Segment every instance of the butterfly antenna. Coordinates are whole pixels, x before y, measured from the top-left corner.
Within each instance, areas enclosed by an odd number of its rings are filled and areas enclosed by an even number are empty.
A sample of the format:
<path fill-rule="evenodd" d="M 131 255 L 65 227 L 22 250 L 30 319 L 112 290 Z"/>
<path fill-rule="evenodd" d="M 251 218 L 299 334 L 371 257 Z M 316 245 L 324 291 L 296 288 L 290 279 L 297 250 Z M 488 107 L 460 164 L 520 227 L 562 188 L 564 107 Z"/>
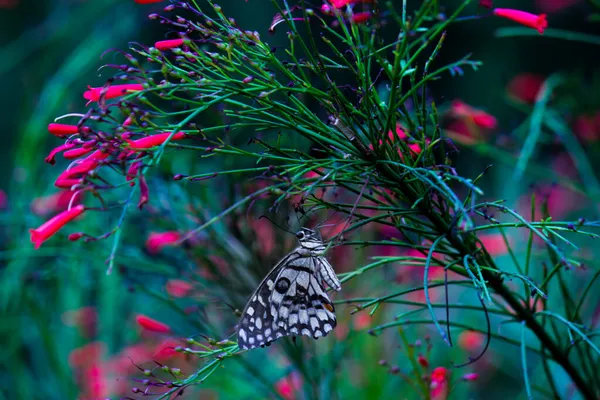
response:
<path fill-rule="evenodd" d="M 289 229 L 287 229 L 278 224 L 273 220 L 267 216 L 265 215 L 263 215 L 259 217 L 259 220 L 263 218 L 265 218 L 269 221 L 274 225 L 284 231 L 294 234 L 296 232 L 293 232 Z"/>

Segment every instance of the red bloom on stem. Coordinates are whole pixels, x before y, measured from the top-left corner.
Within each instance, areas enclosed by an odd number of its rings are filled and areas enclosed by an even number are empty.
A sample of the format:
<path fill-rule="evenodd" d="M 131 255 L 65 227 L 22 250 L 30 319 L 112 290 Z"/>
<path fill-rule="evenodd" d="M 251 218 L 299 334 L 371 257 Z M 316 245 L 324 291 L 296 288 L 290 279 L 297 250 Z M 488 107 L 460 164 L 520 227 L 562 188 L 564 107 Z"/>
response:
<path fill-rule="evenodd" d="M 90 148 L 85 148 L 81 147 L 79 148 L 78 148 L 66 151 L 62 154 L 65 159 L 76 159 L 91 152 L 94 149 Z"/>
<path fill-rule="evenodd" d="M 448 385 L 448 370 L 444 367 L 437 367 L 432 371 L 431 376 L 431 389 L 430 394 L 432 400 L 443 400 L 447 399 L 449 390 Z"/>
<path fill-rule="evenodd" d="M 48 132 L 54 135 L 59 137 L 67 135 L 76 134 L 80 131 L 79 130 L 78 126 L 74 125 L 70 125 L 55 123 L 50 123 L 48 126 Z"/>
<path fill-rule="evenodd" d="M 419 364 L 425 368 L 427 368 L 429 366 L 429 362 L 428 362 L 427 358 L 426 358 L 422 355 L 418 355 L 418 356 L 417 360 Z"/>
<path fill-rule="evenodd" d="M 141 327 L 146 330 L 153 332 L 162 333 L 167 333 L 171 331 L 171 328 L 167 325 L 163 323 L 142 314 L 138 314 L 136 317 L 136 323 Z"/>
<path fill-rule="evenodd" d="M 495 8 L 493 12 L 494 15 L 509 19 L 516 22 L 526 26 L 537 30 L 541 34 L 543 34 L 548 25 L 546 18 L 546 14 L 537 15 L 519 10 L 502 8 Z"/>
<path fill-rule="evenodd" d="M 352 5 L 360 3 L 364 3 L 371 2 L 371 0 L 330 0 L 331 5 L 335 8 L 340 8 L 344 7 L 348 5 Z"/>
<path fill-rule="evenodd" d="M 184 44 L 184 40 L 180 38 L 179 39 L 175 39 L 159 41 L 155 43 L 154 47 L 157 49 L 162 51 L 180 47 Z"/>
<path fill-rule="evenodd" d="M 53 149 L 50 153 L 45 159 L 45 162 L 50 164 L 53 165 L 55 164 L 55 158 L 56 154 L 65 150 L 70 149 L 76 146 L 76 144 L 74 143 L 67 143 Z"/>
<path fill-rule="evenodd" d="M 84 159 L 77 165 L 65 171 L 59 176 L 57 180 L 68 179 L 82 175 L 86 174 L 92 170 L 98 167 L 101 161 L 109 157 L 110 153 L 100 150 L 96 150 L 96 151 Z"/>
<path fill-rule="evenodd" d="M 135 140 L 129 140 L 125 138 L 124 139 L 130 146 L 130 150 L 137 151 L 143 151 L 163 144 L 171 134 L 171 132 L 165 132 L 163 133 L 154 135 Z M 186 137 L 185 133 L 181 132 L 177 132 L 171 137 L 170 141 L 178 140 L 182 139 Z"/>
<path fill-rule="evenodd" d="M 168 246 L 173 246 L 181 237 L 180 233 L 176 231 L 169 231 L 165 232 L 151 232 L 146 242 L 146 248 L 150 253 L 155 254 L 159 252 L 163 247 Z"/>
<path fill-rule="evenodd" d="M 123 84 L 121 85 L 117 85 L 105 87 L 99 87 L 93 88 L 88 86 L 89 90 L 85 91 L 83 95 L 85 99 L 89 100 L 88 104 L 94 101 L 99 101 L 102 96 L 105 99 L 110 99 L 122 96 L 127 94 L 130 92 L 140 91 L 144 89 L 144 86 L 141 84 Z"/>
<path fill-rule="evenodd" d="M 65 225 L 83 213 L 85 209 L 81 204 L 68 210 L 62 212 L 45 223 L 36 229 L 29 229 L 31 242 L 34 244 L 35 249 L 39 248 L 41 244 L 52 236 Z"/>
<path fill-rule="evenodd" d="M 74 186 L 80 184 L 82 181 L 82 179 L 64 178 L 60 177 L 55 181 L 54 185 L 55 187 L 65 189 L 70 189 Z"/>
<path fill-rule="evenodd" d="M 477 126 L 481 128 L 488 129 L 494 129 L 497 125 L 497 121 L 495 117 L 488 113 L 482 110 L 473 107 L 469 105 L 458 99 L 452 101 L 451 110 L 454 115 L 458 117 L 465 118 L 471 121 Z"/>

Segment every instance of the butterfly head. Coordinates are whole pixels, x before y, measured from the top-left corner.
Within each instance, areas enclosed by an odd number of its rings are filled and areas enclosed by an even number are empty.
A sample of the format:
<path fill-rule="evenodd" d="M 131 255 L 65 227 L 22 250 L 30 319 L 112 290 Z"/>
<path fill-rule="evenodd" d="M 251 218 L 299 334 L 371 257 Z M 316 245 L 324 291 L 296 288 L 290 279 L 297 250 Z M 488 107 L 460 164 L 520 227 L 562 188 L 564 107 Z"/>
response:
<path fill-rule="evenodd" d="M 313 230 L 306 228 L 301 228 L 296 234 L 300 245 L 305 248 L 312 249 L 319 249 L 324 248 L 323 242 L 319 233 Z"/>

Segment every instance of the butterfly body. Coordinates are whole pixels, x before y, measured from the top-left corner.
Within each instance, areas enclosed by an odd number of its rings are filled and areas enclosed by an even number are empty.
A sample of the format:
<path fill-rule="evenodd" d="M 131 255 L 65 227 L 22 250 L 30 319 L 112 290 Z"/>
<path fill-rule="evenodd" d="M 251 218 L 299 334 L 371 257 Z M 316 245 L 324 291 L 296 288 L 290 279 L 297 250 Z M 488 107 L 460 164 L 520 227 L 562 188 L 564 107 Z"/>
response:
<path fill-rule="evenodd" d="M 323 255 L 326 247 L 317 233 L 309 229 L 303 228 L 296 234 L 300 244 L 285 257 L 270 271 L 250 298 L 243 312 L 238 327 L 238 344 L 241 349 L 250 349 L 267 345 L 278 338 L 291 335 L 296 336 L 303 335 L 315 338 L 324 337 L 336 327 L 335 309 L 324 288 L 324 282 L 336 291 L 341 290 L 341 285 L 331 265 Z"/>

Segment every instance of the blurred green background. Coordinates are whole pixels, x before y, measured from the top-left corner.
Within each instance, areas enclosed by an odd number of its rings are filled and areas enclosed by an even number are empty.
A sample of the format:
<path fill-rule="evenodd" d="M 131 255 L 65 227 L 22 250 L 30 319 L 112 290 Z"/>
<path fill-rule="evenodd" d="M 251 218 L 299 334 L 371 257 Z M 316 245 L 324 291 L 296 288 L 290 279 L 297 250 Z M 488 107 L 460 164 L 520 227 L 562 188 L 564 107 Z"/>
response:
<path fill-rule="evenodd" d="M 70 351 L 86 342 L 76 332 L 62 326 L 63 311 L 95 303 L 101 322 L 97 336 L 108 345 L 109 352 L 115 352 L 138 334 L 130 330 L 121 335 L 123 318 L 130 318 L 131 311 L 156 310 L 142 295 L 133 299 L 126 293 L 135 280 L 117 273 L 107 277 L 104 273 L 109 244 L 51 243 L 34 253 L 26 229 L 39 225 L 44 219 L 31 213 L 31 204 L 35 199 L 54 193 L 53 182 L 59 170 L 43 163 L 48 151 L 61 142 L 47 133 L 46 127 L 56 116 L 85 110 L 82 94 L 88 85 L 101 86 L 106 78 L 98 69 L 104 63 L 116 63 L 114 52 L 100 58 L 106 49 L 126 48 L 129 42 L 153 43 L 164 38 L 167 31 L 163 26 L 147 18 L 148 14 L 162 8 L 164 4 L 139 5 L 130 0 L 0 0 L 0 114 L 0 133 L 3 144 L 0 150 L 0 187 L 6 196 L 3 205 L 0 257 L 2 322 L 0 328 L 0 395 L 7 399 L 73 399 L 79 393 L 67 361 Z M 488 111 L 499 119 L 496 135 L 510 137 L 523 120 L 524 114 L 506 102 L 506 85 L 515 75 L 526 72 L 547 76 L 558 71 L 577 76 L 582 87 L 590 86 L 598 67 L 598 46 L 540 36 L 495 38 L 497 28 L 513 26 L 509 21 L 494 18 L 464 20 L 452 27 L 439 59 L 441 64 L 472 52 L 472 59 L 484 61 L 479 71 L 465 71 L 465 76 L 445 79 L 432 85 L 431 94 L 440 105 L 457 98 Z M 228 15 L 235 17 L 240 27 L 257 31 L 273 45 L 282 44 L 280 35 L 269 39 L 267 30 L 274 13 L 265 0 L 222 0 L 220 4 Z M 592 9 L 584 0 L 548 15 L 549 27 L 593 34 L 600 32 L 598 24 L 588 21 Z M 492 193 L 513 198 L 531 182 L 523 181 L 522 187 L 504 188 L 502 176 L 511 172 L 510 164 L 498 169 Z M 143 277 L 144 264 L 150 260 L 149 255 L 128 247 L 120 262 L 137 263 Z M 494 5 L 539 12 L 539 1 L 496 1 Z M 597 107 L 597 94 L 578 97 L 574 109 L 591 110 Z M 504 398 L 506 393 L 523 395 L 520 389 L 495 385 L 496 394 L 486 395 L 487 399 Z M 196 333 L 197 327 L 185 324 L 183 315 L 170 319 L 183 325 L 181 335 Z M 478 172 L 491 161 L 483 157 L 469 159 Z M 473 1 L 469 9 L 471 15 L 483 16 L 488 12 Z M 180 260 L 175 257 L 162 260 L 167 270 Z M 87 227 L 109 225 L 99 219 L 86 221 Z M 136 227 L 127 232 L 141 246 L 143 239 L 136 238 Z M 385 390 L 373 389 L 373 398 L 384 397 Z M 237 398 L 236 390 L 230 389 L 222 398 Z M 459 1 L 448 1 L 450 9 Z M 486 391 L 482 387 L 475 399 Z M 212 206 L 217 209 L 219 201 L 215 200 Z M 244 396 L 254 398 L 242 389 Z M 219 384 L 228 386 L 224 378 Z M 177 193 L 170 186 L 169 194 Z M 329 363 L 336 364 L 334 355 Z"/>

